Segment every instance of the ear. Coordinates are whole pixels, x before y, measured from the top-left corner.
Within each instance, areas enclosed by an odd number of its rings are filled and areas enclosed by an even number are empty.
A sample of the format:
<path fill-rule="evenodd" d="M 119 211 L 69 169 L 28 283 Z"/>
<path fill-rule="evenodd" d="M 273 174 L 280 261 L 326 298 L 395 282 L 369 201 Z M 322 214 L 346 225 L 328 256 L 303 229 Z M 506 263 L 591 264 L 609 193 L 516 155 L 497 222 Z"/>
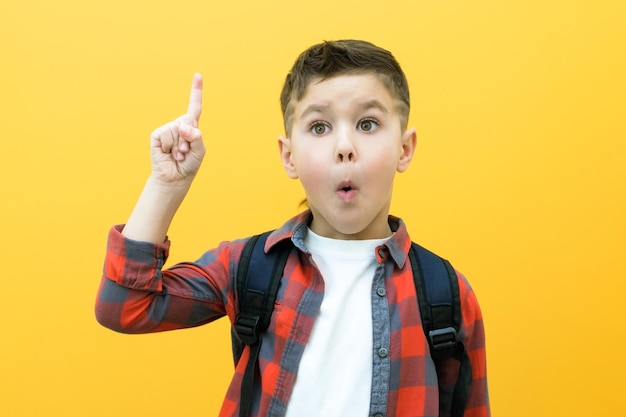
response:
<path fill-rule="evenodd" d="M 297 179 L 298 177 L 297 171 L 294 163 L 292 157 L 291 144 L 291 140 L 283 136 L 279 136 L 278 141 L 279 150 L 281 158 L 282 163 L 287 174 L 291 179 Z"/>
<path fill-rule="evenodd" d="M 402 137 L 402 142 L 401 153 L 398 161 L 397 170 L 399 172 L 403 172 L 407 170 L 414 154 L 417 142 L 417 137 L 415 128 L 411 128 L 406 130 Z"/>

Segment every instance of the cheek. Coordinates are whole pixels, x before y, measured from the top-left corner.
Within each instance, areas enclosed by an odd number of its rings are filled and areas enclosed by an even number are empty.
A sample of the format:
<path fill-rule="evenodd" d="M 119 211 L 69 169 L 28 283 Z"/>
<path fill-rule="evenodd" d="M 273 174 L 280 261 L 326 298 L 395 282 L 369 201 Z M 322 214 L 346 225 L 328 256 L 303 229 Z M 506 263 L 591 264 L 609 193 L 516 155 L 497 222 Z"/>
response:
<path fill-rule="evenodd" d="M 380 187 L 390 187 L 394 180 L 398 164 L 398 155 L 393 153 L 381 151 L 376 159 L 372 160 L 368 169 L 370 173 L 369 178 L 371 182 L 376 184 Z"/>
<path fill-rule="evenodd" d="M 314 164 L 307 164 L 298 171 L 300 180 L 303 186 L 308 190 L 313 190 L 321 187 L 327 180 L 326 175 L 327 169 L 322 166 Z"/>
<path fill-rule="evenodd" d="M 390 191 L 393 185 L 394 180 L 395 176 L 395 169 L 387 164 L 387 165 L 379 170 L 376 175 L 371 178 L 371 181 L 376 184 L 381 193 L 384 193 L 385 189 Z"/>
<path fill-rule="evenodd" d="M 371 152 L 372 157 L 371 164 L 374 165 L 379 172 L 389 172 L 387 171 L 395 172 L 397 167 L 400 156 L 400 152 L 396 152 L 388 146 L 381 146 Z"/>
<path fill-rule="evenodd" d="M 296 170 L 301 183 L 306 189 L 318 188 L 325 182 L 327 173 L 329 170 L 327 164 L 325 164 L 314 155 L 305 155 L 299 154 L 294 160 Z"/>

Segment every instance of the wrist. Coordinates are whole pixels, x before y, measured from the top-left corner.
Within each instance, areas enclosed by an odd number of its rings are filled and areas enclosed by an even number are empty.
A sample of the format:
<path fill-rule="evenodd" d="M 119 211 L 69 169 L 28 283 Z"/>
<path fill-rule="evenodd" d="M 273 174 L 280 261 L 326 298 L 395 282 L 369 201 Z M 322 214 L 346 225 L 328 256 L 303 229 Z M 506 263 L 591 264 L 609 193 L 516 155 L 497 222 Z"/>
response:
<path fill-rule="evenodd" d="M 148 179 L 145 185 L 145 188 L 149 189 L 153 192 L 163 197 L 171 197 L 184 196 L 188 191 L 192 183 L 193 179 L 183 179 L 172 181 L 165 181 L 152 174 Z"/>
<path fill-rule="evenodd" d="M 146 241 L 156 243 L 163 242 L 170 224 L 178 208 L 182 202 L 189 188 L 191 181 L 185 181 L 165 182 L 161 181 L 157 178 L 149 177 L 136 205 L 131 214 L 122 233 L 127 237 L 139 241 Z"/>

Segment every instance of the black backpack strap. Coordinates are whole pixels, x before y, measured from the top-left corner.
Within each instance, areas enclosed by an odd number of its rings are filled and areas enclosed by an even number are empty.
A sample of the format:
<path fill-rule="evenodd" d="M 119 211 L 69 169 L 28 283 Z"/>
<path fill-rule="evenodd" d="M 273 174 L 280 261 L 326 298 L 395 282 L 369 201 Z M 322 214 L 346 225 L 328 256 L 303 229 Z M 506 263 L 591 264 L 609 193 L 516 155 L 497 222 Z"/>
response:
<path fill-rule="evenodd" d="M 472 378 L 470 361 L 458 333 L 461 325 L 461 312 L 458 279 L 455 271 L 449 262 L 417 244 L 413 243 L 409 253 L 424 331 L 430 347 L 431 354 L 436 364 L 444 360 L 452 357 L 460 361 L 459 373 L 454 389 L 451 406 L 440 403 L 440 410 L 451 407 L 451 417 L 463 416 L 466 402 L 468 397 Z M 440 394 L 440 401 L 444 398 Z"/>
<path fill-rule="evenodd" d="M 276 297 L 289 251 L 278 247 L 268 253 L 264 251 L 265 242 L 271 232 L 267 232 L 260 235 L 253 236 L 244 247 L 238 268 L 236 282 L 239 311 L 235 319 L 234 330 L 238 339 L 244 344 L 250 346 L 250 355 L 243 378 L 241 389 L 240 416 L 245 417 L 249 416 L 252 403 L 254 380 L 261 344 L 260 334 L 268 328 Z M 238 361 L 241 351 L 234 353 Z"/>

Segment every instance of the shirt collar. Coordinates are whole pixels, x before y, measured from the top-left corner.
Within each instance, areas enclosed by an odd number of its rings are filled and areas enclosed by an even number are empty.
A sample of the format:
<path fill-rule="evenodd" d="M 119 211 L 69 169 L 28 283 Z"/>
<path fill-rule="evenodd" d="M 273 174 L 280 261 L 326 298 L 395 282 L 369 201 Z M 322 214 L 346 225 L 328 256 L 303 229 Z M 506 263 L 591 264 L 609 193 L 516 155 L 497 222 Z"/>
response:
<path fill-rule="evenodd" d="M 279 243 L 287 239 L 291 239 L 293 245 L 304 252 L 308 251 L 304 243 L 304 238 L 309 223 L 312 217 L 310 210 L 306 210 L 284 223 L 281 227 L 270 234 L 266 242 L 265 249 L 266 252 Z M 411 241 L 405 224 L 400 218 L 390 215 L 388 221 L 393 234 L 384 244 L 388 250 L 391 257 L 395 263 L 399 268 L 403 267 L 405 262 L 411 245 Z"/>

